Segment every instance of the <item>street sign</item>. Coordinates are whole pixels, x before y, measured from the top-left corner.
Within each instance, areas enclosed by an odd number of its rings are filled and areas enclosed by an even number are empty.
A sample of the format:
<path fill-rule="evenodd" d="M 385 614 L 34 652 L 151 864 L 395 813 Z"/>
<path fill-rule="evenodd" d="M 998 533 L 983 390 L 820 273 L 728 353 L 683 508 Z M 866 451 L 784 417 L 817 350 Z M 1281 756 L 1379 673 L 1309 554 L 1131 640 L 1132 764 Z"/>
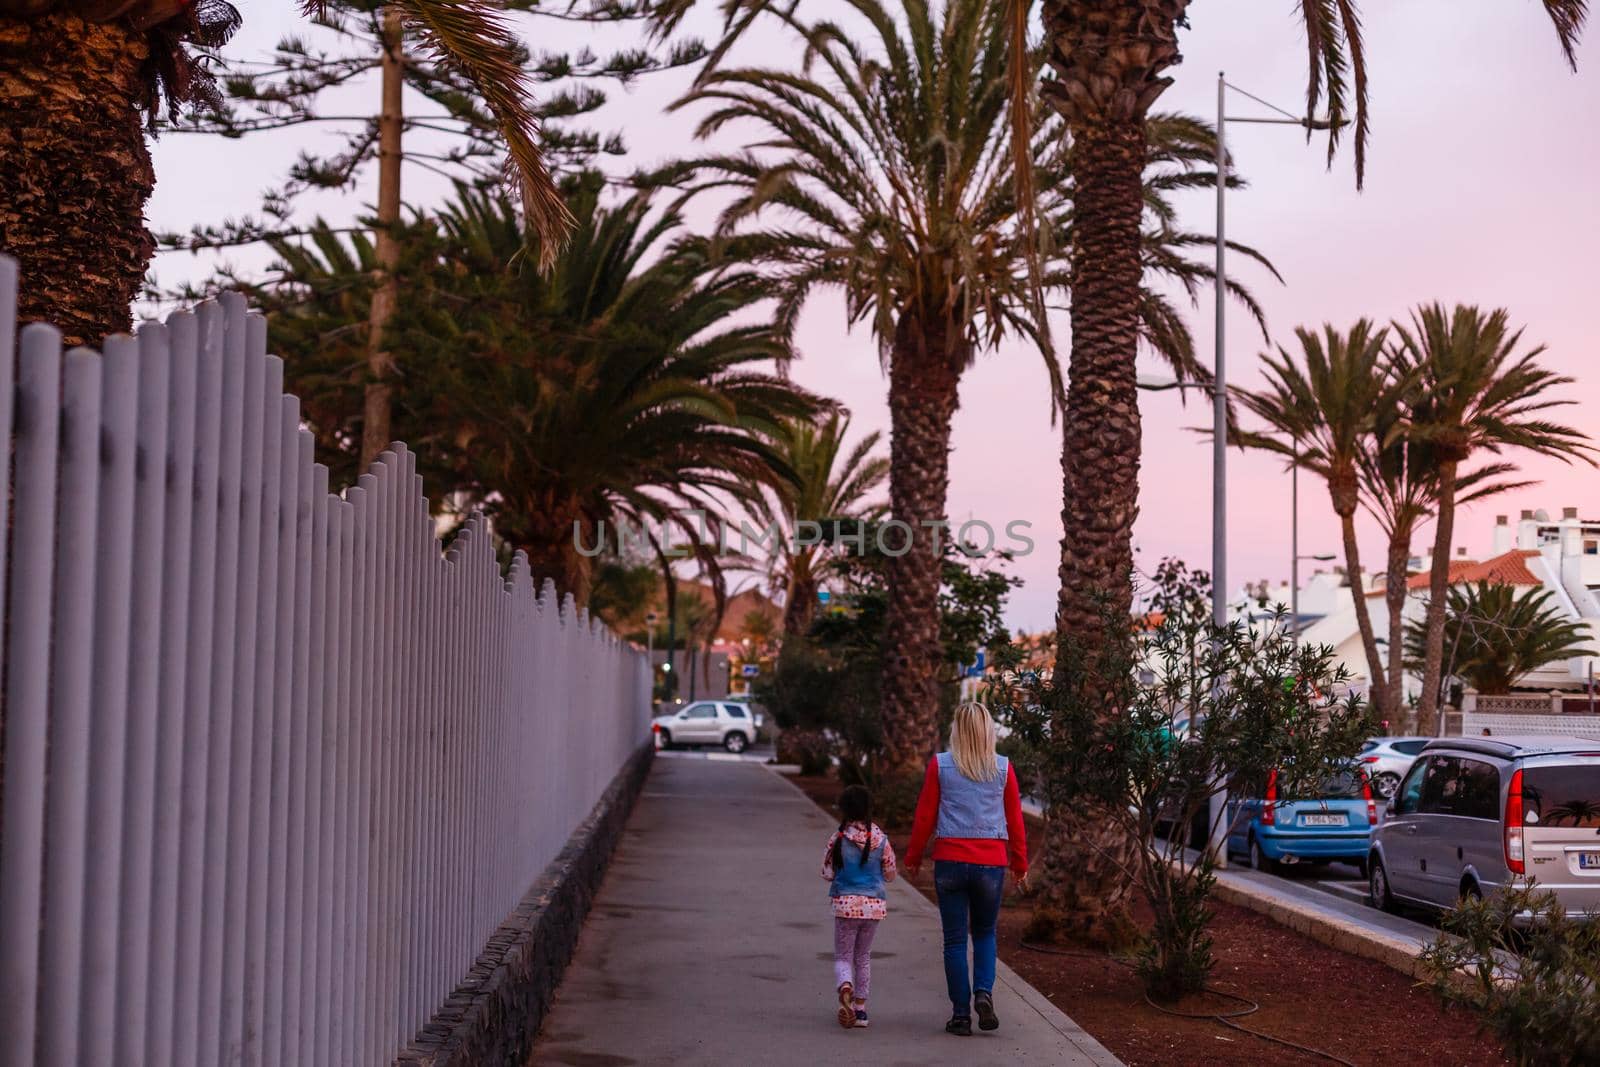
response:
<path fill-rule="evenodd" d="M 983 650 L 978 650 L 976 657 L 976 661 L 965 668 L 963 673 L 965 677 L 982 677 L 986 668 L 986 652 Z"/>
<path fill-rule="evenodd" d="M 818 603 L 825 605 L 829 603 L 831 599 L 831 593 L 826 590 L 819 590 L 817 594 Z"/>
<path fill-rule="evenodd" d="M 759 664 L 744 664 L 742 667 L 742 676 L 748 678 L 753 678 L 759 676 L 760 672 Z"/>

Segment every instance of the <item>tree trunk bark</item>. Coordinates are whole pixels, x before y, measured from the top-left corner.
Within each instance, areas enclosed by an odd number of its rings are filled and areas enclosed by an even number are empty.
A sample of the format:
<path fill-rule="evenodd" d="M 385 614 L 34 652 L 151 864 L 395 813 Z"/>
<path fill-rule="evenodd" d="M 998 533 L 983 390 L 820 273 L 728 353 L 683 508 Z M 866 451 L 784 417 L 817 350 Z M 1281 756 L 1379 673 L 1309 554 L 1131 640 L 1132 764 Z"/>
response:
<path fill-rule="evenodd" d="M 1074 153 L 1076 190 L 1071 307 L 1072 340 L 1067 406 L 1063 432 L 1063 520 L 1057 624 L 1059 639 L 1094 643 L 1103 635 L 1105 613 L 1121 618 L 1129 614 L 1132 600 L 1132 530 L 1137 514 L 1142 439 L 1136 379 L 1141 263 L 1142 174 L 1146 150 L 1143 123 L 1127 123 L 1107 129 L 1093 128 L 1080 131 Z"/>
<path fill-rule="evenodd" d="M 890 357 L 891 461 L 889 494 L 892 522 L 881 534 L 886 556 L 887 597 L 880 699 L 890 769 L 915 777 L 936 749 L 939 693 L 937 675 L 941 654 L 939 601 L 951 424 L 958 401 L 959 374 L 967 362 L 968 348 L 964 338 L 948 336 L 942 324 L 926 324 L 906 315 L 897 324 Z"/>
<path fill-rule="evenodd" d="M 1442 735 L 1442 725 L 1438 716 L 1443 657 L 1444 629 L 1447 606 L 1458 464 L 1450 459 L 1440 464 L 1437 500 L 1436 532 L 1430 574 L 1430 591 L 1426 617 L 1426 640 L 1423 678 L 1418 710 L 1418 729 Z"/>
<path fill-rule="evenodd" d="M 1049 65 L 1055 76 L 1041 87 L 1041 95 L 1067 121 L 1073 138 L 1070 160 L 1075 188 L 1071 289 L 1072 345 L 1063 444 L 1063 535 L 1057 620 L 1058 655 L 1072 641 L 1092 651 L 1105 639 L 1109 611 L 1114 639 L 1131 639 L 1131 632 L 1116 621 L 1130 616 L 1132 597 L 1132 531 L 1138 508 L 1141 431 L 1136 378 L 1142 260 L 1143 169 L 1146 163 L 1146 114 L 1171 81 L 1161 73 L 1181 59 L 1175 37 L 1189 0 L 1046 0 L 1041 9 Z M 1134 846 L 1112 821 L 1093 811 L 1050 811 L 1046 822 L 1045 903 L 1081 937 L 1111 943 L 1125 939 L 1130 923 L 1123 903 L 1129 888 L 1112 858 L 1126 856 Z M 1102 713 L 1116 716 L 1124 710 L 1108 704 Z"/>
<path fill-rule="evenodd" d="M 381 111 L 379 119 L 379 183 L 374 254 L 380 276 L 370 304 L 367 365 L 369 379 L 365 387 L 360 469 L 365 470 L 392 441 L 391 417 L 395 360 L 386 343 L 385 329 L 398 304 L 400 247 L 397 231 L 401 209 L 401 190 L 404 63 L 403 25 L 398 7 L 389 4 L 383 14 L 383 54 L 381 62 Z"/>
<path fill-rule="evenodd" d="M 1141 424 L 1135 374 L 1139 331 L 1137 307 L 1142 277 L 1140 253 L 1145 142 L 1142 122 L 1081 131 L 1075 148 L 1077 193 L 1072 290 L 1072 346 L 1067 408 L 1063 433 L 1063 520 L 1057 624 L 1058 655 L 1072 643 L 1092 650 L 1121 632 L 1111 621 L 1130 617 L 1132 598 L 1132 530 L 1138 511 Z M 1125 902 L 1129 887 L 1117 861 L 1134 848 L 1115 823 L 1096 810 L 1050 810 L 1046 823 L 1045 900 L 1074 941 L 1111 945 L 1125 939 L 1129 923 Z M 1122 708 L 1106 707 L 1106 714 L 1119 714 Z"/>
<path fill-rule="evenodd" d="M 1354 506 L 1334 491 L 1333 495 L 1335 512 L 1339 515 L 1347 568 L 1347 578 L 1351 587 L 1353 604 L 1371 681 L 1369 689 L 1369 701 L 1381 717 L 1388 715 L 1388 681 L 1383 660 L 1379 653 L 1364 587 L 1363 571 L 1354 521 Z"/>
<path fill-rule="evenodd" d="M 815 612 L 817 589 L 817 583 L 810 571 L 809 562 L 796 558 L 791 561 L 792 573 L 785 596 L 784 616 L 782 626 L 785 635 L 803 636 L 809 628 Z"/>
<path fill-rule="evenodd" d="M 1404 687 L 1404 612 L 1407 589 L 1408 568 L 1413 530 L 1408 522 L 1395 530 L 1388 547 L 1385 580 L 1385 599 L 1388 615 L 1388 655 L 1389 710 L 1394 719 L 1391 732 L 1407 732 L 1410 728 L 1400 723 L 1408 717 Z"/>
<path fill-rule="evenodd" d="M 149 53 L 144 36 L 118 22 L 100 23 L 54 14 L 22 18 L 0 17 L 0 249 L 20 263 L 19 321 L 47 321 L 61 329 L 66 345 L 98 345 L 106 335 L 131 329 L 131 311 L 156 245 L 144 222 L 144 210 L 155 180 L 138 109 L 144 90 L 140 70 Z"/>

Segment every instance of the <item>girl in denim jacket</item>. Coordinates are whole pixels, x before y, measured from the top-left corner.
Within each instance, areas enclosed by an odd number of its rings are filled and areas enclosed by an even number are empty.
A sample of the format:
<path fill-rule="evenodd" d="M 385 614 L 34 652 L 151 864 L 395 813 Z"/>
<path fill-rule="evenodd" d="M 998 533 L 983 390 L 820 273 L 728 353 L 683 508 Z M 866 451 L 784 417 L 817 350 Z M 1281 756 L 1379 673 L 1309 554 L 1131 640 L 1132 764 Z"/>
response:
<path fill-rule="evenodd" d="M 835 979 L 839 1005 L 836 1017 L 843 1028 L 864 1028 L 869 1025 L 867 1009 L 870 981 L 871 946 L 879 923 L 886 915 L 886 883 L 897 876 L 895 855 L 885 833 L 871 821 L 871 795 L 863 786 L 851 786 L 842 793 L 839 804 L 841 819 L 838 830 L 830 836 L 825 851 L 821 876 L 831 882 L 830 895 L 835 921 Z"/>

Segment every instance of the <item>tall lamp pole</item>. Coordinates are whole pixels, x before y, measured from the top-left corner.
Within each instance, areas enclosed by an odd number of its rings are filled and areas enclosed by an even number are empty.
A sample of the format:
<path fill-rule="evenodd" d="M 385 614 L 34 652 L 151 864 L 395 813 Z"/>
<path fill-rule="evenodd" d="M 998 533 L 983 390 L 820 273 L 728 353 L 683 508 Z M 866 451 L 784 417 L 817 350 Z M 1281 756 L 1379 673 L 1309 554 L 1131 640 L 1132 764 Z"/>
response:
<path fill-rule="evenodd" d="M 1213 480 L 1212 597 L 1213 623 L 1220 629 L 1228 625 L 1227 592 L 1226 458 L 1227 438 L 1227 388 L 1225 350 L 1225 304 L 1227 295 L 1225 210 L 1228 169 L 1226 142 L 1227 122 L 1292 125 L 1309 130 L 1331 129 L 1328 121 L 1299 118 L 1226 82 L 1224 72 L 1219 72 L 1217 82 L 1216 161 L 1215 317 L 1213 407 Z M 1222 816 L 1228 801 L 1224 792 L 1213 794 L 1208 812 L 1211 826 L 1208 848 L 1217 867 L 1226 867 L 1226 828 Z M 1241 117 L 1230 119 L 1226 116 L 1227 89 L 1231 88 L 1277 112 L 1284 117 Z"/>

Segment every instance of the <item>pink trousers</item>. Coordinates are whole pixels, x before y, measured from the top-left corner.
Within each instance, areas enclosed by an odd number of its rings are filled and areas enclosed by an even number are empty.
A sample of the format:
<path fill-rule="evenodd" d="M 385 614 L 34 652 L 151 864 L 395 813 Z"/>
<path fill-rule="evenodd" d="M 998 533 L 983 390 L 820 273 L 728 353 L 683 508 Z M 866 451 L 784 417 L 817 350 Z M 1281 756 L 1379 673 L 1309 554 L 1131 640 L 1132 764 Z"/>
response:
<path fill-rule="evenodd" d="M 866 1001 L 869 994 L 871 967 L 871 946 L 880 920 L 835 917 L 835 989 L 847 982 L 852 983 L 855 1000 Z"/>

